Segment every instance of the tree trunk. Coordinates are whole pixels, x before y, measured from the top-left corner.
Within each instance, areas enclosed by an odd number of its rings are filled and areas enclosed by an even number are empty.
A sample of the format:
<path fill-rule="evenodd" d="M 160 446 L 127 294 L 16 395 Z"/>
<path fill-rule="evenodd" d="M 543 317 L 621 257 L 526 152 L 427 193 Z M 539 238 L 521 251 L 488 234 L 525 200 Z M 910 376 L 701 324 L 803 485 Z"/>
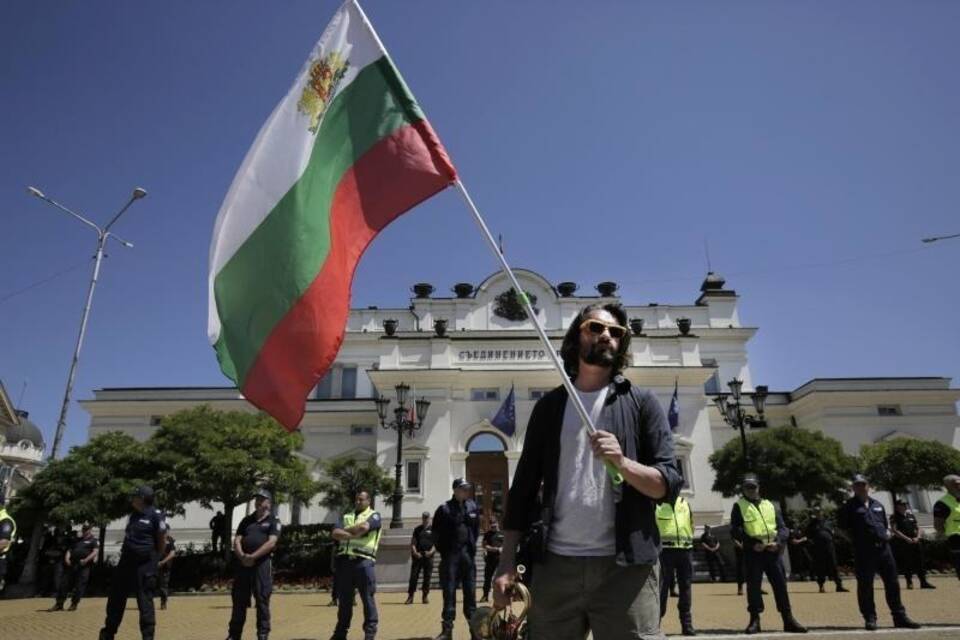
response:
<path fill-rule="evenodd" d="M 106 525 L 99 526 L 99 534 L 98 565 L 103 566 L 105 559 L 105 551 L 106 529 Z"/>
<path fill-rule="evenodd" d="M 40 549 L 42 542 L 45 523 L 43 519 L 38 519 L 34 526 L 30 541 L 30 545 L 27 557 L 18 584 L 26 586 L 30 586 L 36 583 L 39 555 Z"/>
<path fill-rule="evenodd" d="M 221 540 L 225 543 L 221 545 L 225 562 L 229 565 L 230 560 L 233 552 L 232 519 L 233 510 L 238 505 L 231 503 L 224 502 L 224 521 Z"/>

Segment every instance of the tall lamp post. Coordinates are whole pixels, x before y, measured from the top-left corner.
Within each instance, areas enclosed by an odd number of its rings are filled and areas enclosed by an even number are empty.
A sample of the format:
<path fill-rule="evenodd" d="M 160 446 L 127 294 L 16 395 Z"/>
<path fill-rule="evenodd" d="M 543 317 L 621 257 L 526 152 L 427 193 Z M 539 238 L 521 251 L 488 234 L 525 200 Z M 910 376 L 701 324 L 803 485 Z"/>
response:
<path fill-rule="evenodd" d="M 748 452 L 745 428 L 761 428 L 767 426 L 764 416 L 766 399 L 768 395 L 768 387 L 764 385 L 757 385 L 752 396 L 752 404 L 758 416 L 749 415 L 741 402 L 743 381 L 735 378 L 727 383 L 730 390 L 730 395 L 719 394 L 714 401 L 724 421 L 734 428 L 739 430 L 745 467 L 748 471 L 752 469 L 752 463 Z"/>
<path fill-rule="evenodd" d="M 403 493 L 401 485 L 403 438 L 405 433 L 409 437 L 413 437 L 418 430 L 422 427 L 431 403 L 423 397 L 414 399 L 415 413 L 412 417 L 407 406 L 410 387 L 400 382 L 395 388 L 398 406 L 393 410 L 394 418 L 388 422 L 387 418 L 391 400 L 382 395 L 375 400 L 381 427 L 387 429 L 395 430 L 397 434 L 397 449 L 395 471 L 395 486 L 392 498 L 392 516 L 390 524 L 391 529 L 402 528 L 402 505 Z"/>
<path fill-rule="evenodd" d="M 82 315 L 80 327 L 70 368 L 66 387 L 50 455 L 51 459 L 56 459 L 62 438 L 77 368 L 93 297 L 107 240 L 111 238 L 128 248 L 132 248 L 133 244 L 114 234 L 110 229 L 134 202 L 145 197 L 148 193 L 142 188 L 138 187 L 134 189 L 130 198 L 122 208 L 105 226 L 101 227 L 83 216 L 73 211 L 50 198 L 37 188 L 28 186 L 29 193 L 77 219 L 97 232 L 97 246 L 93 271 Z"/>

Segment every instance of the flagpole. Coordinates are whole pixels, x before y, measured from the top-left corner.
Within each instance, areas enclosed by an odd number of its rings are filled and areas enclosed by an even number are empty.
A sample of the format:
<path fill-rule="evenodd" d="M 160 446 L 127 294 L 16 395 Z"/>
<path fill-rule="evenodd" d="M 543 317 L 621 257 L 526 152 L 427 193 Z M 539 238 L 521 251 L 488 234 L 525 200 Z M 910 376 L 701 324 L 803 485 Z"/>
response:
<path fill-rule="evenodd" d="M 536 313 L 526 293 L 520 285 L 515 275 L 498 246 L 483 218 L 466 189 L 461 180 L 457 178 L 454 184 L 466 203 L 482 233 L 490 249 L 499 260 L 513 287 L 517 293 L 534 325 L 536 331 L 559 374 L 570 398 L 584 425 L 591 434 L 596 433 L 597 429 L 593 422 L 554 348 L 540 323 Z M 608 471 L 615 483 L 622 483 L 623 478 L 608 460 L 606 464 Z"/>

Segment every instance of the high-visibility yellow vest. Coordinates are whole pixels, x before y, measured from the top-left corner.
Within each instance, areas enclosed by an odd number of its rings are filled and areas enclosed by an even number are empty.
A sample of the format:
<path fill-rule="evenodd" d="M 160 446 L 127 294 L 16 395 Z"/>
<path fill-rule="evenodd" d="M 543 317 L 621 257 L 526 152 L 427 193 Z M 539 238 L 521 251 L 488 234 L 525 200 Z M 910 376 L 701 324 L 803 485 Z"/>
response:
<path fill-rule="evenodd" d="M 744 524 L 744 530 L 746 535 L 767 544 L 774 543 L 777 537 L 776 513 L 773 503 L 768 500 L 761 500 L 758 506 L 744 498 L 740 498 L 737 502 Z"/>
<path fill-rule="evenodd" d="M 11 515 L 7 512 L 5 508 L 0 507 L 0 523 L 4 520 L 9 520 L 13 526 L 10 537 L 10 543 L 0 553 L 0 558 L 5 557 L 12 547 L 16 538 L 17 528 L 16 522 Z"/>
<path fill-rule="evenodd" d="M 366 558 L 375 561 L 381 534 L 381 527 L 374 530 L 370 530 L 364 536 L 340 542 L 338 555 Z M 378 513 L 370 507 L 359 514 L 351 513 L 343 515 L 343 523 L 345 529 L 366 521 L 376 513 Z"/>
<path fill-rule="evenodd" d="M 670 548 L 692 549 L 693 545 L 693 527 L 691 511 L 689 505 L 683 497 L 678 497 L 674 505 L 665 503 L 657 505 L 656 512 L 656 520 L 663 546 Z"/>
<path fill-rule="evenodd" d="M 939 501 L 946 505 L 950 510 L 950 514 L 946 519 L 944 525 L 944 534 L 948 537 L 956 535 L 960 535 L 960 502 L 951 494 L 947 492 Z"/>

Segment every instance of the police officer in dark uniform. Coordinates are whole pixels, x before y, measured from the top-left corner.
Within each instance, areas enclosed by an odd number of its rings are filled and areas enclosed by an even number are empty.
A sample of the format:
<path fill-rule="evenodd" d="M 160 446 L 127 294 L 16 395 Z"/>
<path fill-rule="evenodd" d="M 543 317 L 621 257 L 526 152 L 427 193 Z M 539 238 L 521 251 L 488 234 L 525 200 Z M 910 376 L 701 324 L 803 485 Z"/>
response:
<path fill-rule="evenodd" d="M 490 521 L 488 530 L 484 535 L 482 542 L 484 553 L 484 581 L 481 602 L 487 602 L 488 600 L 492 581 L 500 559 L 504 538 L 504 534 L 500 529 L 498 520 L 493 517 Z"/>
<path fill-rule="evenodd" d="M 788 541 L 788 548 L 791 565 L 791 579 L 804 581 L 808 579 L 813 579 L 812 566 L 812 559 L 809 550 L 809 541 L 804 532 L 800 527 L 794 527 L 790 529 Z"/>
<path fill-rule="evenodd" d="M 742 481 L 743 496 L 734 504 L 731 514 L 731 535 L 742 543 L 745 561 L 748 603 L 750 621 L 744 633 L 755 634 L 760 632 L 760 615 L 764 609 L 761 586 L 763 575 L 766 574 L 774 593 L 777 608 L 781 615 L 785 633 L 807 633 L 806 628 L 796 621 L 792 614 L 782 556 L 783 547 L 787 539 L 788 531 L 781 514 L 771 501 L 760 498 L 758 480 L 756 474 L 746 474 Z"/>
<path fill-rule="evenodd" d="M 905 577 L 907 589 L 913 589 L 912 575 L 917 575 L 921 589 L 936 589 L 927 579 L 924 558 L 924 541 L 921 535 L 917 519 L 905 500 L 898 498 L 895 502 L 895 510 L 890 519 L 892 537 L 891 542 L 896 562 Z"/>
<path fill-rule="evenodd" d="M 162 610 L 167 609 L 167 601 L 169 597 L 169 588 L 172 565 L 176 554 L 175 540 L 169 533 L 169 526 L 166 545 L 161 558 L 158 564 L 158 588 Z"/>
<path fill-rule="evenodd" d="M 470 498 L 472 485 L 460 477 L 452 481 L 453 497 L 439 507 L 434 514 L 433 523 L 437 548 L 442 556 L 439 570 L 443 597 L 442 620 L 442 630 L 435 640 L 451 640 L 456 613 L 456 591 L 458 586 L 462 587 L 463 612 L 468 624 L 476 609 L 475 578 L 476 573 L 475 564 L 476 546 L 479 535 L 480 512 L 476 503 Z"/>
<path fill-rule="evenodd" d="M 257 640 L 267 640 L 270 632 L 270 597 L 272 593 L 272 570 L 271 555 L 279 537 L 281 528 L 279 521 L 272 513 L 272 495 L 265 489 L 259 489 L 255 494 L 255 511 L 241 520 L 235 534 L 233 549 L 237 564 L 232 591 L 232 614 L 229 624 L 227 640 L 237 640 L 241 638 L 252 593 L 257 610 Z"/>
<path fill-rule="evenodd" d="M 838 573 L 834 540 L 834 532 L 832 526 L 824 519 L 821 507 L 816 507 L 812 510 L 806 530 L 806 537 L 810 540 L 812 548 L 812 572 L 818 583 L 820 594 L 825 592 L 824 585 L 828 577 L 835 582 L 837 592 L 847 592 Z"/>
<path fill-rule="evenodd" d="M 422 603 L 427 605 L 433 569 L 433 557 L 436 552 L 433 530 L 431 522 L 431 514 L 427 511 L 423 511 L 421 524 L 414 529 L 411 541 L 411 567 L 408 588 L 408 597 L 405 604 L 413 604 L 413 599 L 421 571 L 423 575 L 422 594 Z"/>
<path fill-rule="evenodd" d="M 885 510 L 881 503 L 869 496 L 868 482 L 863 475 L 857 474 L 853 479 L 853 496 L 838 511 L 838 525 L 847 532 L 853 542 L 854 548 L 858 603 L 867 630 L 877 630 L 877 616 L 874 598 L 873 584 L 875 575 L 879 573 L 884 585 L 886 600 L 892 614 L 895 627 L 916 629 L 921 626 L 908 617 L 901 599 L 895 561 L 889 543 L 891 535 L 888 529 Z"/>
<path fill-rule="evenodd" d="M 142 486 L 132 491 L 131 500 L 133 511 L 128 519 L 119 562 L 112 576 L 106 608 L 106 618 L 104 626 L 100 631 L 99 640 L 113 640 L 123 618 L 127 600 L 131 592 L 135 594 L 139 611 L 142 640 L 153 640 L 155 632 L 155 615 L 153 599 L 157 584 L 157 558 L 166 545 L 166 523 L 161 513 L 153 507 L 154 493 L 150 487 Z"/>
<path fill-rule="evenodd" d="M 61 611 L 69 593 L 73 591 L 72 601 L 68 611 L 75 611 L 86 590 L 92 565 L 97 555 L 99 544 L 94 534 L 92 525 L 86 523 L 82 528 L 81 535 L 73 544 L 70 550 L 65 554 L 63 572 L 58 589 L 56 603 L 49 611 Z"/>
<path fill-rule="evenodd" d="M 726 569 L 724 561 L 720 551 L 720 544 L 718 540 L 712 532 L 710 525 L 705 525 L 703 533 L 699 539 L 700 545 L 704 552 L 707 563 L 710 576 L 712 582 L 722 581 L 726 582 Z"/>
<path fill-rule="evenodd" d="M 11 550 L 17 531 L 17 526 L 15 521 L 11 515 L 6 511 L 4 497 L 0 491 L 0 594 L 5 590 L 5 578 L 7 567 L 7 559 Z"/>

